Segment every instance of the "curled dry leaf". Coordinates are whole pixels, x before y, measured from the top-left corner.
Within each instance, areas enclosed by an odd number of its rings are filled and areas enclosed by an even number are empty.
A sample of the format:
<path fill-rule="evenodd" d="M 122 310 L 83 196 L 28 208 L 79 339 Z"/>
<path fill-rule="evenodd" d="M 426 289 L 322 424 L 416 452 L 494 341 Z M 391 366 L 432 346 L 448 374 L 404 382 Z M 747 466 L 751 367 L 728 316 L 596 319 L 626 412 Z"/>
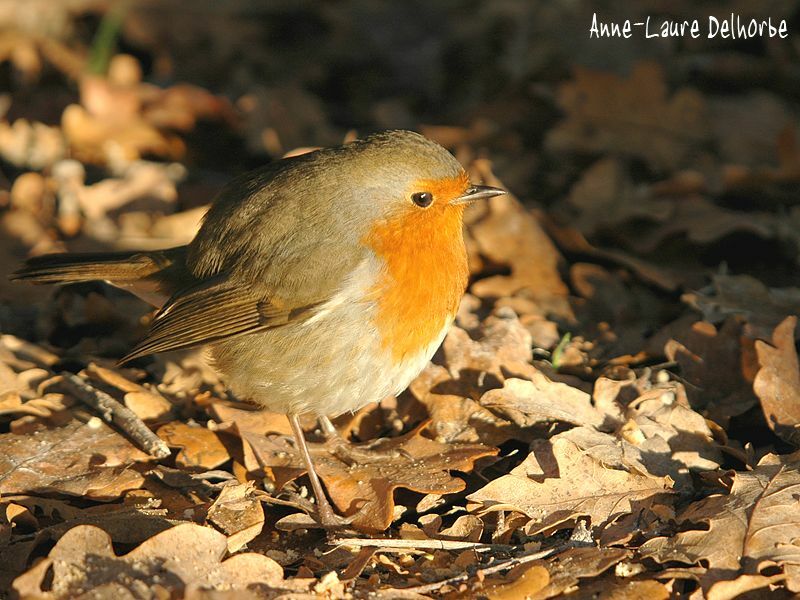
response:
<path fill-rule="evenodd" d="M 229 460 L 230 456 L 226 448 L 222 443 L 216 433 L 204 427 L 194 426 L 179 422 L 173 422 L 162 426 L 158 430 L 158 436 L 166 442 L 169 446 L 181 449 L 176 458 L 176 465 L 183 467 L 197 467 L 205 469 L 215 469 Z"/>
<path fill-rule="evenodd" d="M 656 502 L 660 497 L 672 492 L 670 478 L 651 475 L 640 461 L 632 461 L 623 455 L 622 443 L 610 435 L 579 428 L 594 439 L 591 447 L 577 443 L 563 433 L 549 440 L 537 440 L 532 445 L 532 451 L 521 464 L 468 497 L 480 513 L 511 510 L 524 513 L 532 519 L 527 529 L 533 533 L 558 529 L 561 524 L 579 517 L 590 517 L 593 527 L 599 527 L 615 518 Z"/>
<path fill-rule="evenodd" d="M 220 494 L 209 509 L 207 519 L 227 536 L 227 547 L 230 554 L 238 551 L 255 538 L 262 530 L 265 518 L 262 504 L 253 494 L 254 487 L 251 483 L 243 484 L 236 482 L 230 482 L 222 488 Z"/>
<path fill-rule="evenodd" d="M 536 600 L 554 597 L 559 595 L 578 584 L 580 579 L 598 576 L 623 560 L 630 556 L 630 551 L 619 548 L 604 548 L 584 547 L 582 548 L 571 548 L 561 553 L 544 565 L 549 573 L 549 584 L 538 593 L 531 597 Z"/>
<path fill-rule="evenodd" d="M 796 446 L 800 446 L 800 371 L 795 343 L 796 316 L 790 316 L 780 323 L 773 332 L 772 346 L 762 341 L 756 341 L 755 346 L 761 368 L 756 375 L 753 387 L 759 399 L 768 425 L 779 437 Z"/>
<path fill-rule="evenodd" d="M 462 395 L 477 398 L 480 394 L 480 388 L 486 384 L 486 376 L 490 375 L 498 382 L 504 380 L 503 367 L 527 370 L 532 359 L 531 334 L 520 322 L 512 310 L 502 309 L 499 315 L 491 316 L 484 321 L 477 340 L 473 340 L 467 332 L 457 327 L 452 327 L 448 333 L 443 345 L 445 364 L 454 378 L 462 379 Z"/>
<path fill-rule="evenodd" d="M 719 330 L 709 322 L 695 322 L 687 332 L 677 335 L 665 345 L 664 351 L 669 360 L 677 362 L 681 370 L 681 376 L 690 384 L 687 391 L 692 406 L 714 421 L 725 425 L 730 418 L 744 413 L 755 405 L 756 399 L 751 386 L 743 377 L 742 326 L 740 321 L 730 317 Z"/>
<path fill-rule="evenodd" d="M 271 589 L 290 591 L 304 591 L 308 586 L 299 580 L 288 582 L 283 579 L 283 570 L 275 561 L 263 555 L 251 553 L 237 555 L 223 561 L 227 551 L 226 537 L 210 528 L 188 523 L 176 526 L 150 538 L 125 555 L 117 556 L 107 533 L 97 527 L 84 525 L 73 528 L 60 539 L 47 557 L 15 580 L 12 587 L 20 596 L 46 598 L 57 600 L 77 597 L 87 593 L 109 597 L 130 597 L 128 590 L 137 589 L 141 598 L 161 598 L 157 590 L 166 588 L 182 595 L 201 590 L 245 590 L 249 585 L 258 584 Z"/>
<path fill-rule="evenodd" d="M 566 200 L 565 210 L 569 210 L 569 223 L 586 235 L 592 235 L 618 226 L 635 219 L 663 221 L 671 215 L 671 200 L 654 197 L 645 186 L 635 186 L 622 161 L 616 158 L 603 158 L 587 169 L 573 186 Z"/>
<path fill-rule="evenodd" d="M 0 442 L 4 450 L 0 458 L 0 494 L 62 494 L 88 497 L 100 500 L 109 500 L 119 497 L 126 491 L 141 487 L 144 477 L 133 467 L 135 463 L 150 462 L 152 458 L 135 447 L 122 436 L 96 418 L 87 425 L 74 420 L 62 427 L 47 429 L 26 435 L 8 434 L 0 435 Z"/>
<path fill-rule="evenodd" d="M 452 526 L 443 529 L 435 536 L 441 539 L 445 539 L 477 542 L 481 539 L 484 529 L 484 524 L 482 520 L 474 515 L 469 514 L 458 517 Z"/>
<path fill-rule="evenodd" d="M 704 320 L 714 323 L 720 323 L 730 316 L 738 316 L 747 321 L 745 332 L 751 337 L 769 339 L 774 329 L 786 316 L 800 313 L 800 289 L 794 287 L 780 288 L 770 288 L 754 277 L 747 275 L 718 275 L 712 276 L 712 284 L 700 291 L 683 294 L 682 300 L 703 314 Z"/>
<path fill-rule="evenodd" d="M 497 445 L 515 436 L 518 431 L 505 419 L 496 416 L 477 401 L 457 394 L 446 393 L 449 388 L 458 391 L 458 384 L 452 380 L 446 368 L 438 365 L 431 364 L 409 385 L 409 392 L 424 406 L 431 421 L 430 430 L 435 433 L 435 440 L 441 442 L 462 442 L 471 443 L 480 442 L 492 445 Z"/>
<path fill-rule="evenodd" d="M 690 505 L 679 517 L 679 522 L 701 528 L 681 531 L 671 538 L 660 537 L 647 541 L 641 548 L 642 553 L 661 562 L 679 562 L 691 565 L 703 561 L 708 564 L 708 570 L 699 578 L 705 590 L 719 580 L 729 579 L 737 573 L 759 575 L 764 568 L 775 566 L 783 568 L 787 586 L 791 591 L 800 592 L 800 547 L 795 543 L 800 537 L 800 513 L 797 509 L 797 490 L 800 486 L 800 463 L 797 454 L 783 457 L 766 455 L 752 472 L 736 472 L 731 493 L 713 495 Z"/>
<path fill-rule="evenodd" d="M 481 405 L 506 418 L 521 427 L 530 427 L 537 424 L 554 421 L 559 421 L 576 425 L 586 425 L 600 429 L 608 422 L 613 423 L 612 419 L 592 404 L 590 395 L 578 389 L 562 383 L 552 381 L 543 374 L 533 370 L 531 380 L 512 378 L 506 379 L 502 389 L 489 390 L 480 399 Z"/>
<path fill-rule="evenodd" d="M 480 298 L 496 298 L 518 295 L 530 300 L 532 308 L 540 315 L 554 314 L 568 319 L 573 316 L 567 300 L 568 291 L 559 274 L 558 267 L 561 257 L 554 245 L 537 221 L 512 195 L 508 194 L 489 199 L 489 214 L 469 228 L 481 254 L 497 265 L 507 265 L 512 270 L 510 275 L 493 275 L 476 281 L 470 288 L 471 293 Z"/>

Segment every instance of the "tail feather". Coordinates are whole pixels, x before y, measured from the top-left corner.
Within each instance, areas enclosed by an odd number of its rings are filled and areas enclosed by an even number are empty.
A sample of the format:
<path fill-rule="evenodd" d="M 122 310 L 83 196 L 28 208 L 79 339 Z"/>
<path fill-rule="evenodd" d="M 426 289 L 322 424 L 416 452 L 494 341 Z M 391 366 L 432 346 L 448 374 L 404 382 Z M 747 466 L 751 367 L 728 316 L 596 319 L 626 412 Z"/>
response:
<path fill-rule="evenodd" d="M 29 259 L 23 267 L 9 277 L 13 280 L 22 280 L 40 284 L 66 283 L 105 280 L 121 283 L 138 280 L 154 274 L 169 266 L 172 262 L 165 252 L 148 252 L 128 251 L 126 252 L 91 253 L 68 253 L 43 255 Z"/>

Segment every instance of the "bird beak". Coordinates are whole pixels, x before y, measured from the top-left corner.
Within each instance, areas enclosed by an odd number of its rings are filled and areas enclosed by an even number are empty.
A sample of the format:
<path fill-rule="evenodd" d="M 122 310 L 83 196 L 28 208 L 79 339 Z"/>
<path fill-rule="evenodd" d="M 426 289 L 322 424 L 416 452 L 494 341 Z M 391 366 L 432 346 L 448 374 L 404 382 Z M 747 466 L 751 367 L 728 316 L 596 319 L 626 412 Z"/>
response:
<path fill-rule="evenodd" d="M 481 185 L 470 185 L 470 187 L 460 196 L 451 201 L 450 204 L 468 204 L 480 199 L 490 198 L 508 193 L 507 191 L 496 187 Z"/>

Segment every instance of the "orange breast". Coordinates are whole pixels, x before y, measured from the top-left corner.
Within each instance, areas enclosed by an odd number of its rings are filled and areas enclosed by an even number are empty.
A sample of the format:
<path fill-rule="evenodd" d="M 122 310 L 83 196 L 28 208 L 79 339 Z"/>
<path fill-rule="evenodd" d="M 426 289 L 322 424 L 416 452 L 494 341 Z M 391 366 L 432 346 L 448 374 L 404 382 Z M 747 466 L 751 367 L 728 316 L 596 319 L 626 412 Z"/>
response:
<path fill-rule="evenodd" d="M 450 193 L 445 189 L 434 190 L 434 183 L 441 189 L 445 182 L 434 182 L 425 189 L 430 189 L 438 199 L 429 209 L 423 210 L 410 206 L 408 211 L 375 225 L 364 241 L 375 253 L 385 261 L 386 269 L 373 289 L 378 309 L 376 323 L 384 345 L 396 361 L 415 356 L 438 338 L 447 320 L 455 315 L 467 283 L 468 273 L 467 259 L 462 232 L 463 206 L 447 205 L 444 200 L 457 196 L 466 186 L 462 180 L 448 182 L 454 188 L 458 186 L 459 192 Z"/>

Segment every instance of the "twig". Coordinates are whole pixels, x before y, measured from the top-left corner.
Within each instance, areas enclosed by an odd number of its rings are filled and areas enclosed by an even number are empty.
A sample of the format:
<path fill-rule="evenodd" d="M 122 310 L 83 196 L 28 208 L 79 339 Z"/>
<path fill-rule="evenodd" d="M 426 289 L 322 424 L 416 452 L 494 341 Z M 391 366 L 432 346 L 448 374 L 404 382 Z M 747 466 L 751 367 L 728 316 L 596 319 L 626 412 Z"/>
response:
<path fill-rule="evenodd" d="M 348 538 L 336 538 L 330 541 L 331 546 L 335 544 L 360 548 L 375 547 L 387 552 L 419 549 L 426 550 L 462 550 L 466 549 L 508 551 L 513 550 L 516 546 L 462 541 L 428 539 L 424 540 L 390 539 Z"/>
<path fill-rule="evenodd" d="M 352 560 L 343 573 L 340 579 L 345 582 L 354 582 L 361 574 L 377 550 L 374 548 L 365 547 L 360 550 L 358 555 Z"/>
<path fill-rule="evenodd" d="M 105 422 L 114 424 L 123 432 L 138 446 L 153 457 L 160 459 L 168 457 L 171 453 L 166 443 L 156 436 L 135 413 L 103 391 L 95 389 L 79 377 L 69 372 L 61 372 L 64 381 L 71 389 L 77 398 L 94 409 Z"/>
<path fill-rule="evenodd" d="M 558 553 L 563 550 L 571 546 L 571 544 L 565 544 L 545 550 L 520 557 L 510 558 L 488 567 L 480 569 L 473 573 L 465 572 L 453 577 L 434 583 L 408 588 L 399 588 L 405 592 L 413 592 L 419 594 L 426 594 L 435 591 L 444 586 L 463 582 L 480 573 L 484 576 L 509 569 L 518 565 L 542 559 Z"/>

